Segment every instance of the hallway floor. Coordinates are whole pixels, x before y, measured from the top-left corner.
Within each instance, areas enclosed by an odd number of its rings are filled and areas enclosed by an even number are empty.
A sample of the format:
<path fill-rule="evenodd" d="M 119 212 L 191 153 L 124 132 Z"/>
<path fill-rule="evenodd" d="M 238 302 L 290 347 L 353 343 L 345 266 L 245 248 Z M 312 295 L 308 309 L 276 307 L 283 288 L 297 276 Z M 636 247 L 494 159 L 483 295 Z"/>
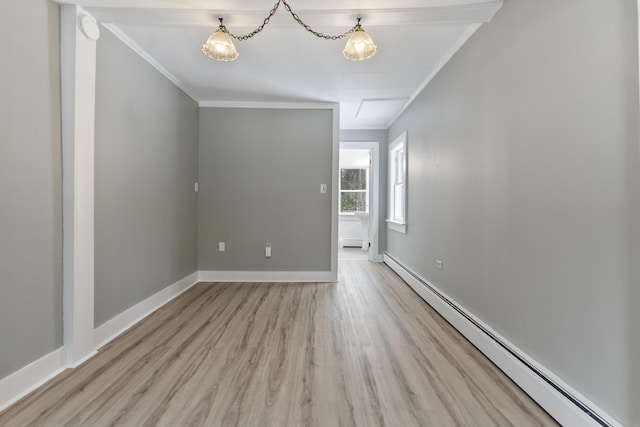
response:
<path fill-rule="evenodd" d="M 346 248 L 338 248 L 338 261 L 368 261 L 368 252 L 364 251 L 360 248 L 344 247 Z"/>
<path fill-rule="evenodd" d="M 76 369 L 66 371 L 0 414 L 0 426 L 33 426 L 304 426 L 551 426 L 556 424 L 546 413 L 383 264 L 344 260 L 339 267 L 339 283 L 283 284 L 247 283 L 199 283 L 100 350 L 97 355 Z"/>

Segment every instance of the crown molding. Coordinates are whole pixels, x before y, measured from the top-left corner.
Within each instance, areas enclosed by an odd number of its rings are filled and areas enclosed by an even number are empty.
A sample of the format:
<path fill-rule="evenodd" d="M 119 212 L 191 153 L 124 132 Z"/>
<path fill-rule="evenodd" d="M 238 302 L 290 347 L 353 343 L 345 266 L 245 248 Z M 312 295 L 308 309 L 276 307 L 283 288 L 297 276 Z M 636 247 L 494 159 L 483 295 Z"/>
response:
<path fill-rule="evenodd" d="M 470 38 L 480 27 L 483 23 L 478 23 L 469 26 L 459 38 L 454 45 L 451 46 L 445 53 L 433 69 L 425 78 L 405 104 L 396 115 L 393 116 L 387 123 L 387 129 L 391 127 L 402 114 L 413 102 L 427 86 L 431 81 L 450 60 L 455 54 Z"/>
<path fill-rule="evenodd" d="M 208 3 L 199 9 L 192 5 L 190 9 L 180 8 L 178 2 L 170 5 L 164 2 L 151 0 L 132 2 L 116 2 L 108 0 L 78 0 L 74 1 L 58 0 L 64 4 L 72 3 L 83 6 L 102 23 L 125 24 L 194 26 L 218 26 L 218 17 L 223 17 L 228 27 L 253 27 L 262 22 L 268 12 L 268 8 L 256 10 L 242 10 L 242 5 L 231 4 L 213 10 Z M 313 26 L 336 27 L 352 27 L 357 17 L 361 17 L 363 25 L 367 27 L 378 26 L 420 24 L 428 23 L 435 24 L 466 24 L 490 21 L 503 4 L 503 0 L 490 0 L 481 2 L 468 1 L 464 3 L 445 6 L 410 7 L 404 8 L 380 8 L 362 9 L 345 7 L 345 9 L 307 9 L 294 7 L 294 10 L 304 14 L 303 18 L 306 23 Z M 279 10 L 271 19 L 272 25 L 283 26 L 294 26 L 298 25 L 285 10 Z"/>
<path fill-rule="evenodd" d="M 103 23 L 102 25 L 126 45 L 130 48 L 146 61 L 169 80 L 197 103 L 200 104 L 200 99 L 179 79 L 149 54 L 149 53 L 133 40 L 115 24 Z"/>
<path fill-rule="evenodd" d="M 339 107 L 339 103 L 323 102 L 288 102 L 268 101 L 264 102 L 260 101 L 230 101 L 204 100 L 199 102 L 199 106 L 203 108 L 244 108 L 267 109 L 326 109 L 337 110 Z"/>

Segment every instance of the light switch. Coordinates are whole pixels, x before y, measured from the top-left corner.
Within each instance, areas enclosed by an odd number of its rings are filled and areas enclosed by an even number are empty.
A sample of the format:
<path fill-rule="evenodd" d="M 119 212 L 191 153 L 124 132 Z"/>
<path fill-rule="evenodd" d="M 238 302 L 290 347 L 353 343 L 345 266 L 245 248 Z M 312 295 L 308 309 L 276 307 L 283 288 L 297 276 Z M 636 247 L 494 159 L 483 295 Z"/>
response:
<path fill-rule="evenodd" d="M 327 192 L 327 184 L 321 184 L 320 187 L 320 193 L 322 194 L 326 194 Z"/>
<path fill-rule="evenodd" d="M 225 242 L 221 241 L 220 243 L 219 241 L 219 250 L 220 252 L 224 252 L 225 250 Z"/>

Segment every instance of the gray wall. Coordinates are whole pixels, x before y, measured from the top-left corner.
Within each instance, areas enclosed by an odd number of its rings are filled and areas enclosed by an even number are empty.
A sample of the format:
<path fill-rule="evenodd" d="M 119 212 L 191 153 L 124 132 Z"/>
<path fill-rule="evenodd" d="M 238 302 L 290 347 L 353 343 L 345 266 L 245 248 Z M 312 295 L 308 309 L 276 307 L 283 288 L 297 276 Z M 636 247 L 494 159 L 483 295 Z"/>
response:
<path fill-rule="evenodd" d="M 627 301 L 627 309 L 630 315 L 627 331 L 630 347 L 629 354 L 630 374 L 629 372 L 630 381 L 627 401 L 630 403 L 631 419 L 635 424 L 640 424 L 640 406 L 636 403 L 640 401 L 640 369 L 637 361 L 640 361 L 640 335 L 638 332 L 640 325 L 640 310 L 637 309 L 640 305 L 640 271 L 640 252 L 640 221 L 632 221 L 630 229 L 630 248 L 629 252 L 631 261 L 630 276 L 632 280 Z M 640 193 L 630 185 L 629 188 L 629 197 L 633 204 L 634 208 L 631 218 L 640 218 Z M 632 149 L 628 158 L 629 164 L 629 170 L 633 172 L 635 176 L 632 182 L 640 182 L 640 170 L 633 166 L 634 160 L 634 154 Z"/>
<path fill-rule="evenodd" d="M 0 67 L 0 209 L 0 287 L 2 294 L 0 301 L 0 378 L 62 346 L 62 233 L 59 46 L 59 14 L 57 6 L 45 1 L 8 0 L 4 2 L 0 18 L 2 63 Z"/>
<path fill-rule="evenodd" d="M 510 0 L 489 24 L 483 26 L 443 69 L 390 129 L 389 140 L 408 130 L 408 235 L 388 231 L 388 251 L 438 287 L 625 425 L 640 425 L 638 414 L 631 414 L 640 399 L 638 383 L 630 384 L 632 374 L 637 380 L 639 327 L 638 312 L 638 206 L 639 182 L 638 123 L 637 18 L 635 1 L 565 0 L 516 1 Z M 435 269 L 435 259 L 444 260 L 444 271 Z"/>
<path fill-rule="evenodd" d="M 380 152 L 380 177 L 379 212 L 379 230 L 378 234 L 379 238 L 379 248 L 381 254 L 386 246 L 386 224 L 385 220 L 387 216 L 387 195 L 388 171 L 387 167 L 388 149 L 388 130 L 340 130 L 340 142 L 379 142 Z"/>
<path fill-rule="evenodd" d="M 198 270 L 261 271 L 331 271 L 331 198 L 333 117 L 330 110 L 246 109 L 202 108 L 200 114 L 198 237 Z M 264 256 L 265 242 L 272 242 L 273 256 L 269 259 Z M 226 241 L 226 252 L 218 252 L 218 241 Z M 320 194 L 321 183 L 327 184 L 328 194 Z"/>
<path fill-rule="evenodd" d="M 95 325 L 100 325 L 123 311 L 197 270 L 197 194 L 193 191 L 197 177 L 198 107 L 196 103 L 104 28 L 97 48 L 95 184 Z"/>

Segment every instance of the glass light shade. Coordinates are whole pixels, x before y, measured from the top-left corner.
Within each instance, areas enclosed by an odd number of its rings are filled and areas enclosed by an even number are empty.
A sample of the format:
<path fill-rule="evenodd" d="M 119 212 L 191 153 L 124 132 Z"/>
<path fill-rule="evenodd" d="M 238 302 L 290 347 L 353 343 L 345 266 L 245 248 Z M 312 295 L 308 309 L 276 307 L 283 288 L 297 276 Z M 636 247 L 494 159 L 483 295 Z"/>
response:
<path fill-rule="evenodd" d="M 368 59 L 375 55 L 377 48 L 367 33 L 360 27 L 358 27 L 349 39 L 343 51 L 343 54 L 346 59 L 353 61 L 359 61 Z"/>
<path fill-rule="evenodd" d="M 239 55 L 234 46 L 229 36 L 220 28 L 210 36 L 202 47 L 202 52 L 210 58 L 221 61 L 234 61 Z"/>

